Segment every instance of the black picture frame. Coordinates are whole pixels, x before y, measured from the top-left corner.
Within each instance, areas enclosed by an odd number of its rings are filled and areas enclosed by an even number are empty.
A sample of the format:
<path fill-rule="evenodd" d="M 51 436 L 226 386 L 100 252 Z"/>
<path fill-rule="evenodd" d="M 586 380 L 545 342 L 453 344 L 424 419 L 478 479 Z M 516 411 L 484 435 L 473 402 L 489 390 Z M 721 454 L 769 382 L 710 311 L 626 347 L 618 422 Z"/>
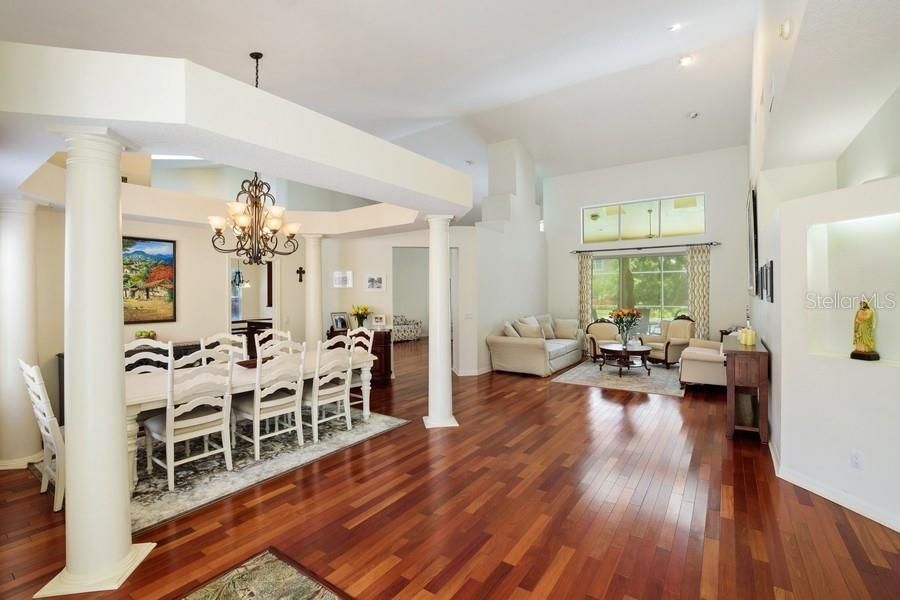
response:
<path fill-rule="evenodd" d="M 755 188 L 751 188 L 747 201 L 748 243 L 748 285 L 751 293 L 761 298 L 760 288 L 762 283 L 759 276 L 760 270 L 758 251 L 758 225 L 757 202 L 757 194 Z"/>
<path fill-rule="evenodd" d="M 767 301 L 774 304 L 774 261 L 770 260 L 767 265 L 766 271 L 767 275 L 766 289 L 767 291 Z"/>
<path fill-rule="evenodd" d="M 123 322 L 127 325 L 172 322 L 177 321 L 177 244 L 175 240 L 160 239 L 135 236 L 122 236 L 123 284 Z M 171 313 L 157 318 L 151 317 L 141 318 L 139 307 L 130 306 L 143 291 L 145 298 L 149 303 L 151 290 L 145 285 L 153 281 L 129 283 L 127 276 L 135 268 L 131 261 L 126 260 L 126 254 L 134 254 L 133 248 L 140 245 L 145 245 L 157 247 L 164 246 L 170 247 L 170 258 L 166 260 L 167 254 L 159 254 L 162 258 L 155 264 L 149 266 L 151 274 L 154 268 L 168 266 L 171 270 L 153 294 L 159 295 L 159 288 L 164 288 L 167 297 L 165 303 L 171 305 Z"/>

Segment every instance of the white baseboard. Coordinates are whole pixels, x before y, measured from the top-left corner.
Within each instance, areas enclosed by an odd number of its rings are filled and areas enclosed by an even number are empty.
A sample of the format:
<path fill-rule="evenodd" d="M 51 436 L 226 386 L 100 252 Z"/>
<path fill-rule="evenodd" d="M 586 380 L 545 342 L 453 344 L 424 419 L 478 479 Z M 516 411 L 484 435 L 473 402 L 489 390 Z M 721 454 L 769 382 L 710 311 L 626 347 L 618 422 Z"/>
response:
<path fill-rule="evenodd" d="M 453 372 L 458 376 L 463 377 L 478 376 L 487 373 L 491 372 L 492 369 L 489 367 L 473 370 L 463 370 L 453 369 Z"/>
<path fill-rule="evenodd" d="M 779 451 L 776 445 L 775 445 L 770 436 L 768 445 L 771 458 L 772 458 L 775 472 L 777 476 L 780 476 L 780 463 L 781 463 Z"/>
<path fill-rule="evenodd" d="M 10 470 L 23 469 L 27 468 L 30 463 L 40 462 L 43 458 L 43 451 L 39 451 L 33 455 L 15 459 L 0 461 L 0 470 Z"/>
<path fill-rule="evenodd" d="M 874 505 L 854 495 L 804 475 L 789 467 L 782 466 L 775 469 L 778 477 L 818 495 L 828 499 L 842 506 L 877 522 L 895 531 L 900 533 L 900 514 L 894 513 Z"/>
<path fill-rule="evenodd" d="M 156 543 L 132 544 L 129 552 L 119 563 L 110 568 L 109 572 L 93 577 L 86 577 L 72 574 L 65 568 L 35 594 L 34 598 L 41 598 L 54 596 L 113 590 L 118 589 L 138 566 L 143 561 L 156 545 Z"/>

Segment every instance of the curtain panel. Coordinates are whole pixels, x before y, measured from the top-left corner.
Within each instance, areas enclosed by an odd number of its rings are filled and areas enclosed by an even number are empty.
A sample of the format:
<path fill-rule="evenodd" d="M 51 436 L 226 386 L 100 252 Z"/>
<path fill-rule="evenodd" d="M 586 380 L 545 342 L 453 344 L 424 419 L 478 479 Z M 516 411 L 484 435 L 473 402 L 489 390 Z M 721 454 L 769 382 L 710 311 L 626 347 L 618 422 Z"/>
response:
<path fill-rule="evenodd" d="M 695 321 L 695 336 L 701 339 L 708 339 L 709 331 L 709 315 L 710 303 L 709 299 L 710 281 L 710 246 L 703 245 L 687 247 L 688 264 L 687 265 L 689 285 L 688 293 L 689 297 L 689 314 Z"/>
<path fill-rule="evenodd" d="M 592 291 L 591 287 L 592 277 L 592 255 L 587 253 L 577 254 L 578 260 L 578 274 L 579 278 L 578 297 L 578 313 L 580 328 L 584 330 L 591 321 L 591 307 Z"/>

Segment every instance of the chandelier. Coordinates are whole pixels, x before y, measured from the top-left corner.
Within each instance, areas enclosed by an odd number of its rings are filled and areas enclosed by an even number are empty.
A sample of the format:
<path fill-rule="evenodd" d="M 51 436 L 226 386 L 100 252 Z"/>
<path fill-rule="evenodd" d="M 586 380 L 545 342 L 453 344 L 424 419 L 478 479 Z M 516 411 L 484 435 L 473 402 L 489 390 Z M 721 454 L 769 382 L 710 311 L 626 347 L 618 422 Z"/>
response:
<path fill-rule="evenodd" d="M 271 261 L 277 255 L 289 255 L 299 249 L 299 243 L 295 238 L 300 228 L 300 223 L 283 223 L 284 207 L 276 206 L 270 184 L 260 179 L 258 173 L 254 172 L 253 178 L 242 182 L 241 189 L 237 194 L 234 202 L 227 203 L 229 217 L 211 216 L 207 218 L 213 231 L 211 241 L 215 250 L 222 253 L 232 253 L 243 259 L 243 263 L 261 265 Z M 259 88 L 259 61 L 263 55 L 259 52 L 254 52 L 249 55 L 256 63 L 255 88 Z M 226 247 L 225 228 L 230 229 L 236 239 L 233 247 Z M 279 238 L 278 233 L 283 231 L 284 239 Z"/>

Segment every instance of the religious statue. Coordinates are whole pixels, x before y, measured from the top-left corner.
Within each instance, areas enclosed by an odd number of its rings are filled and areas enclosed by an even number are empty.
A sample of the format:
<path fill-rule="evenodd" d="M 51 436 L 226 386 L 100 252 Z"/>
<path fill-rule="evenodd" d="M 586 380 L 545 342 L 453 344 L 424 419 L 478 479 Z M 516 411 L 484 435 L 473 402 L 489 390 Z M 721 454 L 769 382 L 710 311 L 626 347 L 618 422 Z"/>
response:
<path fill-rule="evenodd" d="M 880 356 L 875 350 L 875 315 L 874 311 L 870 306 L 867 301 L 864 300 L 859 303 L 859 307 L 855 314 L 854 325 L 854 349 L 851 354 L 851 358 L 861 360 L 866 360 L 870 361 L 879 360 Z"/>

